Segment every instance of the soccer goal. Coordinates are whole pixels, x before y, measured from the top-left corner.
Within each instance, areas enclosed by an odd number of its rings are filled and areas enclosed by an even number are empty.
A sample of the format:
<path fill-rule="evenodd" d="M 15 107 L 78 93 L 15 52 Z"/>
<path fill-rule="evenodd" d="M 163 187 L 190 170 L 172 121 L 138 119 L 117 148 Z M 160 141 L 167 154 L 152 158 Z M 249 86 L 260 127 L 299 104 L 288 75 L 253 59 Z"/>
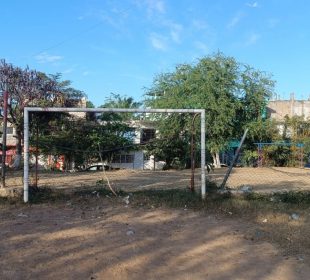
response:
<path fill-rule="evenodd" d="M 30 113 L 41 112 L 41 114 L 45 112 L 48 113 L 113 113 L 117 113 L 148 114 L 183 114 L 183 113 L 200 115 L 201 119 L 201 125 L 200 129 L 201 139 L 200 151 L 201 155 L 201 192 L 202 198 L 205 198 L 206 192 L 206 176 L 205 167 L 206 163 L 205 154 L 205 109 L 137 109 L 115 108 L 59 108 L 51 107 L 47 108 L 39 107 L 25 107 L 24 110 L 24 181 L 24 201 L 26 204 L 29 200 L 29 151 L 30 145 L 29 141 L 30 121 Z M 125 160 L 130 161 L 130 156 Z"/>

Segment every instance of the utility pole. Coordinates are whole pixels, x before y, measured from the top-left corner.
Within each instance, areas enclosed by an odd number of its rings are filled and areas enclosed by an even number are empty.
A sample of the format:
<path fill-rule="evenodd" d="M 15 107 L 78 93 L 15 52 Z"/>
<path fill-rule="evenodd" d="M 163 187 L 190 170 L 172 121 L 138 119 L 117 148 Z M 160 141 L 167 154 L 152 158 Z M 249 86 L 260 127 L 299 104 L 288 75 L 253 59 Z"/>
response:
<path fill-rule="evenodd" d="M 1 175 L 1 187 L 4 188 L 5 186 L 5 181 L 6 167 L 5 163 L 6 159 L 6 148 L 7 130 L 7 116 L 8 98 L 8 92 L 5 90 L 3 93 L 3 101 L 4 99 L 3 108 L 3 126 L 2 151 L 2 161 L 1 168 L 2 166 Z"/>

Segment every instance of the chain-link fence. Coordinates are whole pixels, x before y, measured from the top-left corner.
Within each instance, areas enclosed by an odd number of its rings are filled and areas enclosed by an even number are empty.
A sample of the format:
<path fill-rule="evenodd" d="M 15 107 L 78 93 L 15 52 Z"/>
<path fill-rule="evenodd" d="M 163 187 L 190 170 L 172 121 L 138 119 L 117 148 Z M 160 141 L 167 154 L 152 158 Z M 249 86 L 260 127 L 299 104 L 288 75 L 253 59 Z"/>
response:
<path fill-rule="evenodd" d="M 107 179 L 114 190 L 133 191 L 151 189 L 156 189 L 189 188 L 191 180 L 191 169 L 179 170 L 153 171 L 154 170 L 142 170 L 124 169 L 107 171 L 99 170 L 94 170 L 71 172 L 52 171 L 38 170 L 37 179 L 34 169 L 31 169 L 29 175 L 29 185 L 34 187 L 36 180 L 39 187 L 48 187 L 54 189 L 74 190 L 87 187 L 102 187 L 107 186 Z M 14 188 L 22 190 L 23 186 L 23 171 L 7 171 L 6 188 Z M 200 190 L 201 178 L 200 170 L 198 168 L 195 172 L 195 185 L 197 190 Z"/>
<path fill-rule="evenodd" d="M 305 151 L 305 145 L 302 143 L 280 142 L 271 142 L 269 143 L 251 143 L 243 148 L 237 160 L 227 181 L 226 186 L 235 189 L 246 187 L 258 192 L 284 191 L 299 190 L 310 190 L 310 172 L 308 160 L 308 155 Z M 208 174 L 208 180 L 214 182 L 220 187 L 228 168 L 225 167 L 217 169 L 213 172 Z M 235 151 L 233 149 L 221 155 L 224 163 L 228 166 L 231 164 L 231 160 Z"/>

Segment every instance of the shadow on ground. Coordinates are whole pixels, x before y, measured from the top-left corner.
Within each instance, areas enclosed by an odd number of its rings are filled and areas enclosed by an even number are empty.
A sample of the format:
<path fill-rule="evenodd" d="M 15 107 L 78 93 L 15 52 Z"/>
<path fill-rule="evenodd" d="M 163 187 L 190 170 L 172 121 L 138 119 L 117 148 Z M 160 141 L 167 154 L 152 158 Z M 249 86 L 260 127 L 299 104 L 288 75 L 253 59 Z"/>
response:
<path fill-rule="evenodd" d="M 186 209 L 178 210 L 149 207 L 133 207 L 120 200 L 103 197 L 95 197 L 88 200 L 79 199 L 55 204 L 42 204 L 27 206 L 21 205 L 1 206 L 0 237 L 1 241 L 0 254 L 0 279 L 217 279 L 308 279 L 310 271 L 306 264 L 302 261 L 283 256 L 281 252 L 269 243 L 261 240 L 248 237 L 249 224 L 233 218 L 230 219 L 196 212 Z"/>

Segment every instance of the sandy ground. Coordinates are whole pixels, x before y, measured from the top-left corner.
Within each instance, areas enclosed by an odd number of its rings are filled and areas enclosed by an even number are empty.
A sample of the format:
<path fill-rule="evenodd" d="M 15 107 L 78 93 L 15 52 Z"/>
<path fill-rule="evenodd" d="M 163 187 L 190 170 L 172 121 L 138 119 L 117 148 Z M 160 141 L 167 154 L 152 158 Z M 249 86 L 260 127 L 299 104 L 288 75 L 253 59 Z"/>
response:
<path fill-rule="evenodd" d="M 286 256 L 280 250 L 253 233 L 258 231 L 257 226 L 231 218 L 226 218 L 182 209 L 178 210 L 159 208 L 132 207 L 131 204 L 127 205 L 121 200 L 94 197 L 86 203 L 78 200 L 48 204 L 26 206 L 21 204 L 13 205 L 0 205 L 0 279 L 6 280 L 19 279 L 129 279 L 257 279 L 309 279 L 310 271 L 309 260 Z"/>
<path fill-rule="evenodd" d="M 310 169 L 306 168 L 273 167 L 271 168 L 264 167 L 262 168 L 234 168 L 227 182 L 227 186 L 234 188 L 242 186 L 250 186 L 254 191 L 259 192 L 281 191 L 300 190 L 310 190 Z M 226 169 L 218 169 L 208 175 L 208 177 L 211 181 L 215 181 L 217 184 L 221 184 Z"/>
<path fill-rule="evenodd" d="M 234 188 L 246 185 L 252 187 L 254 191 L 261 192 L 299 190 L 310 190 L 310 169 L 288 168 L 234 168 L 227 182 L 227 186 Z M 110 171 L 106 173 L 113 187 L 118 189 L 122 189 L 128 191 L 150 189 L 187 188 L 190 184 L 190 170 L 170 171 L 148 171 L 126 170 L 120 170 L 116 171 Z M 102 172 L 51 173 L 45 172 L 39 173 L 39 186 L 47 186 L 53 188 L 57 188 L 70 189 L 96 185 L 96 183 L 104 178 Z M 9 172 L 7 176 L 7 187 L 22 187 L 22 172 Z M 208 179 L 220 185 L 227 170 L 226 168 L 221 168 L 207 174 Z M 195 188 L 200 189 L 200 171 L 198 168 L 195 173 Z M 34 172 L 31 172 L 29 181 L 34 182 Z"/>
<path fill-rule="evenodd" d="M 150 189 L 154 189 L 184 188 L 189 187 L 190 183 L 190 170 L 170 171 L 150 171 L 128 170 L 119 170 L 115 171 L 109 171 L 105 172 L 112 186 L 117 189 L 122 189 L 126 191 Z M 98 181 L 102 180 L 106 181 L 105 176 L 102 171 L 94 172 L 78 172 L 72 173 L 66 172 L 62 173 L 42 172 L 40 173 L 38 182 L 39 186 L 44 186 L 61 189 L 73 189 L 90 186 L 95 186 Z M 8 187 L 22 187 L 23 175 L 21 171 L 16 172 L 8 172 L 6 181 Z M 200 189 L 200 178 L 199 169 L 196 172 L 196 186 Z M 30 175 L 30 183 L 34 181 L 34 174 L 33 171 Z"/>

